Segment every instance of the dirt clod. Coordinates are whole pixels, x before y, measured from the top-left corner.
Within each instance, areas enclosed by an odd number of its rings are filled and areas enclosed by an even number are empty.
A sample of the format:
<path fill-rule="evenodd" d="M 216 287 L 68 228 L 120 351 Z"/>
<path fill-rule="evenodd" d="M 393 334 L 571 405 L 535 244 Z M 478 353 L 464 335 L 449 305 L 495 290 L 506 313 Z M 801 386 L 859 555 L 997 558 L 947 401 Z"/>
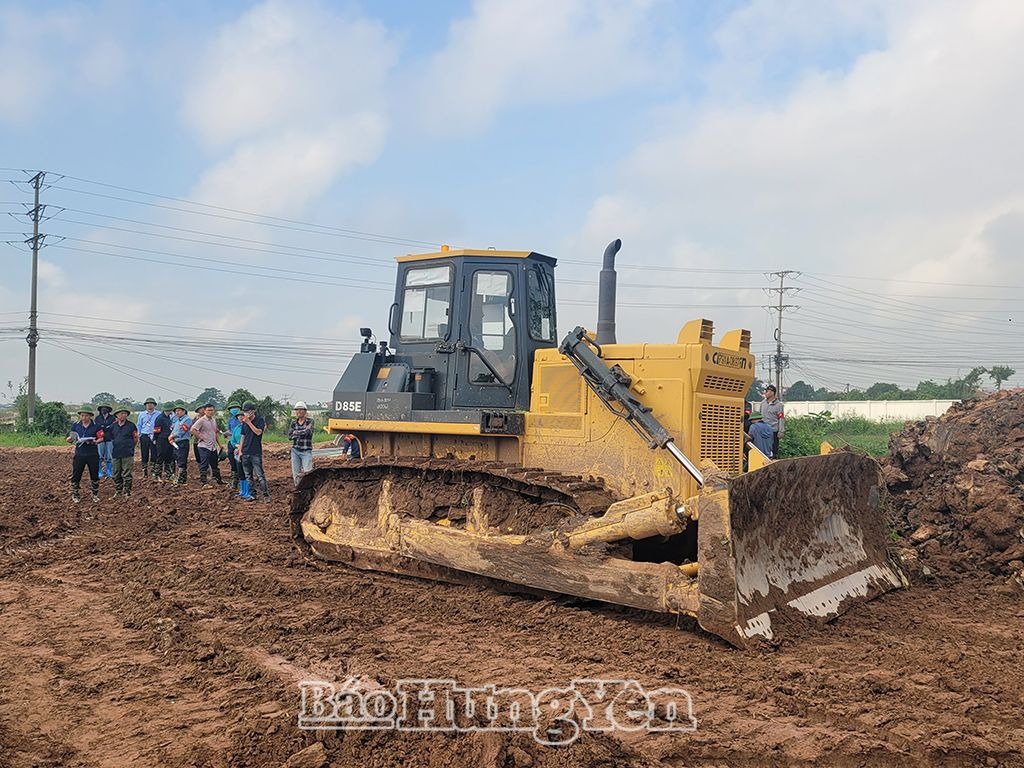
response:
<path fill-rule="evenodd" d="M 1005 578 L 1019 570 L 1011 564 L 1024 558 L 1024 487 L 1024 390 L 1014 390 L 955 405 L 943 416 L 909 424 L 890 439 L 890 455 L 883 460 L 883 473 L 896 508 L 898 528 L 917 548 L 922 560 L 944 572 L 968 572 Z"/>

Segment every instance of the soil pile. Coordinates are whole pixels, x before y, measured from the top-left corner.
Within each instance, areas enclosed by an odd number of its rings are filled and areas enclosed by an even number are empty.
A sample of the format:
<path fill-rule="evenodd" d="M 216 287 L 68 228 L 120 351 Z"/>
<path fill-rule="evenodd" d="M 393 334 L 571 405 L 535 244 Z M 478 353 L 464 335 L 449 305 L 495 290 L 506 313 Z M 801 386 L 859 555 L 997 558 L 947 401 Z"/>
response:
<path fill-rule="evenodd" d="M 883 474 L 896 507 L 898 526 L 915 547 L 922 561 L 945 570 L 960 572 L 987 572 L 999 577 L 1013 577 L 1019 581 L 1024 564 L 1024 494 L 1020 480 L 1024 479 L 1024 390 L 1013 390 L 958 404 L 941 417 L 910 424 L 890 439 L 890 455 L 882 460 Z"/>

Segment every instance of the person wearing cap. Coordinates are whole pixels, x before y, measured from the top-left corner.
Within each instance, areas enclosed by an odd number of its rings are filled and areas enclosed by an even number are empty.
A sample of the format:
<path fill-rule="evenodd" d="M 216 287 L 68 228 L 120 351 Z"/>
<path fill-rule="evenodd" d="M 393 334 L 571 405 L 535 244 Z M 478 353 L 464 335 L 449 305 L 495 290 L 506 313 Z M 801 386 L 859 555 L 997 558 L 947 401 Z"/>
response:
<path fill-rule="evenodd" d="M 777 398 L 777 391 L 775 385 L 770 384 L 765 388 L 764 397 L 758 408 L 765 422 L 773 431 L 773 447 L 772 456 L 779 456 L 779 443 L 784 433 L 785 427 L 783 402 Z"/>
<path fill-rule="evenodd" d="M 153 444 L 153 432 L 156 419 L 159 415 L 156 409 L 157 404 L 154 398 L 150 397 L 144 401 L 144 411 L 140 413 L 137 422 L 139 437 L 140 456 L 144 477 L 148 477 L 151 458 L 155 461 L 155 456 L 151 456 Z"/>
<path fill-rule="evenodd" d="M 241 422 L 239 418 L 241 411 L 241 404 L 232 400 L 227 406 L 228 419 L 225 434 L 227 441 L 227 454 L 231 471 L 231 492 L 240 491 L 242 473 L 236 454 L 236 450 L 241 438 Z M 239 495 L 249 495 L 247 490 Z"/>
<path fill-rule="evenodd" d="M 249 484 L 250 494 L 242 496 L 242 500 L 253 501 L 251 491 L 257 484 L 262 494 L 263 503 L 269 503 L 269 492 L 262 461 L 262 439 L 266 421 L 257 413 L 255 404 L 247 400 L 242 407 L 243 412 L 239 418 L 242 423 L 241 440 L 238 451 L 245 478 Z"/>
<path fill-rule="evenodd" d="M 98 415 L 94 420 L 98 428 L 104 431 L 104 440 L 97 443 L 99 458 L 99 475 L 101 479 L 105 477 L 112 478 L 112 445 L 108 430 L 115 420 L 112 406 L 106 402 L 97 406 Z"/>
<path fill-rule="evenodd" d="M 769 459 L 774 457 L 774 444 L 775 434 L 769 425 L 765 423 L 761 414 L 757 412 L 753 412 L 750 416 L 750 423 L 747 432 L 747 440 L 753 443 L 756 448 Z"/>
<path fill-rule="evenodd" d="M 291 423 L 287 433 L 292 442 L 291 457 L 291 465 L 293 477 L 293 483 L 297 485 L 302 475 L 313 470 L 312 438 L 313 440 L 314 421 L 307 417 L 307 408 L 304 401 L 297 401 L 294 407 L 295 418 Z"/>
<path fill-rule="evenodd" d="M 132 489 L 132 479 L 135 447 L 138 442 L 138 432 L 136 424 L 129 420 L 130 411 L 126 408 L 120 407 L 114 411 L 115 420 L 111 426 L 104 430 L 104 438 L 109 440 L 112 452 L 113 478 L 115 489 L 114 497 L 130 498 Z"/>
<path fill-rule="evenodd" d="M 208 473 L 212 473 L 214 481 L 217 485 L 224 485 L 219 468 L 219 456 L 220 438 L 219 431 L 214 417 L 215 409 L 213 403 L 207 403 L 202 407 L 203 415 L 192 424 L 190 431 L 197 439 L 199 447 L 199 465 L 200 483 L 203 488 L 209 488 L 207 480 Z"/>
<path fill-rule="evenodd" d="M 165 473 L 168 481 L 171 479 L 173 463 L 172 448 L 168 441 L 168 437 L 172 434 L 171 415 L 173 404 L 168 402 L 163 404 L 154 422 L 153 435 L 153 446 L 151 452 L 151 476 L 157 483 L 163 483 Z"/>
<path fill-rule="evenodd" d="M 180 401 L 175 404 L 174 414 L 171 418 L 171 434 L 168 441 L 173 447 L 177 471 L 176 483 L 183 486 L 187 481 L 187 466 L 190 447 L 191 427 L 194 421 L 189 416 L 185 405 Z"/>
<path fill-rule="evenodd" d="M 80 482 L 85 469 L 88 468 L 90 477 L 92 501 L 99 502 L 99 456 L 97 444 L 103 440 L 103 432 L 93 420 L 94 413 L 91 406 L 82 406 L 79 412 L 80 421 L 73 425 L 66 442 L 75 445 L 70 483 L 72 500 L 75 504 L 80 502 Z"/>

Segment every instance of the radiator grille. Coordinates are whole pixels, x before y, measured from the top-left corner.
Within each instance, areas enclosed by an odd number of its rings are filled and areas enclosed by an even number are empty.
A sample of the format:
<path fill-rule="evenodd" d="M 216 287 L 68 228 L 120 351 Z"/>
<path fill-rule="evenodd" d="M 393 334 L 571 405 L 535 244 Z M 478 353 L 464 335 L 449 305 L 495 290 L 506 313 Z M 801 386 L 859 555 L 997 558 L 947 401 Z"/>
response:
<path fill-rule="evenodd" d="M 704 388 L 727 392 L 746 392 L 747 386 L 744 380 L 729 377 L 714 375 L 707 375 L 704 380 Z"/>
<path fill-rule="evenodd" d="M 731 474 L 738 474 L 742 468 L 742 458 L 741 437 L 743 412 L 741 405 L 726 405 L 714 403 L 702 403 L 700 410 L 700 450 L 702 459 L 710 459 L 718 468 Z"/>
<path fill-rule="evenodd" d="M 583 412 L 582 403 L 582 389 L 585 385 L 576 368 L 570 365 L 561 366 L 541 366 L 539 370 L 539 380 L 536 385 L 540 393 L 549 393 L 549 404 L 546 410 L 555 413 L 579 413 Z"/>

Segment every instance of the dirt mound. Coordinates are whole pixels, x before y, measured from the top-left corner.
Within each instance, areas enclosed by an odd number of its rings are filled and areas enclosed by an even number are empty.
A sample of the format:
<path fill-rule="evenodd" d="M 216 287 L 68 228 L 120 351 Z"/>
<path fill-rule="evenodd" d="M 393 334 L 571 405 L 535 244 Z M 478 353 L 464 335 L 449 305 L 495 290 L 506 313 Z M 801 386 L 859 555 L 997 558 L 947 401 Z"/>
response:
<path fill-rule="evenodd" d="M 900 532 L 910 539 L 923 563 L 958 572 L 987 572 L 999 577 L 1013 577 L 1019 581 L 1024 564 L 1024 442 L 1024 390 L 1012 390 L 957 404 L 941 417 L 910 424 L 890 439 L 890 455 L 882 461 L 884 476 L 895 505 Z"/>

